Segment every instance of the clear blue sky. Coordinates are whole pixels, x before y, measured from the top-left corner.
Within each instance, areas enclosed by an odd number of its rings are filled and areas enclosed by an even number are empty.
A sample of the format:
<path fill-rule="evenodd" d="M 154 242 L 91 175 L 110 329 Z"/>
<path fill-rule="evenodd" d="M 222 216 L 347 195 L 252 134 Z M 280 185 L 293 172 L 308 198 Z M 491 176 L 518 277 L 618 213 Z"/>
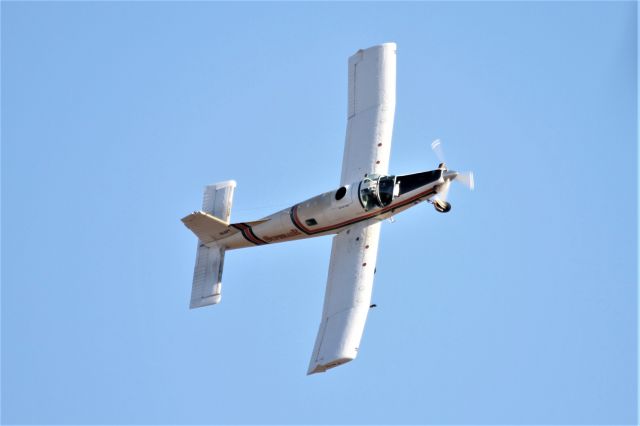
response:
<path fill-rule="evenodd" d="M 24 3 L 2 2 L 2 422 L 7 423 L 243 423 L 628 424 L 637 421 L 637 5 L 631 2 L 491 3 Z M 384 224 L 371 312 L 358 360 L 323 375 L 305 376 L 320 317 L 331 243 L 330 237 L 230 252 L 226 256 L 223 302 L 218 306 L 190 311 L 188 304 L 196 241 L 179 219 L 200 206 L 203 185 L 233 178 L 238 181 L 232 220 L 252 220 L 334 187 L 338 184 L 346 123 L 347 57 L 358 49 L 387 41 L 398 42 L 397 106 L 391 165 L 394 174 L 436 168 L 429 142 L 442 138 L 451 168 L 476 171 L 477 191 L 452 188 L 452 213 L 439 215 L 428 205 L 419 206 Z"/>

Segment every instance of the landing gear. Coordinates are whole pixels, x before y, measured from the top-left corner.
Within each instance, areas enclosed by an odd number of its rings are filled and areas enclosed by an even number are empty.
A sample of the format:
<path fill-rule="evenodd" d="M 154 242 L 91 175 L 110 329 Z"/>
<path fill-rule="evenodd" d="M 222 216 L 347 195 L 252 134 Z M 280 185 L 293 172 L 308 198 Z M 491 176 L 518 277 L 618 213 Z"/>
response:
<path fill-rule="evenodd" d="M 446 213 L 450 211 L 451 209 L 451 204 L 445 201 L 436 198 L 431 202 L 434 206 L 435 210 L 441 213 Z"/>

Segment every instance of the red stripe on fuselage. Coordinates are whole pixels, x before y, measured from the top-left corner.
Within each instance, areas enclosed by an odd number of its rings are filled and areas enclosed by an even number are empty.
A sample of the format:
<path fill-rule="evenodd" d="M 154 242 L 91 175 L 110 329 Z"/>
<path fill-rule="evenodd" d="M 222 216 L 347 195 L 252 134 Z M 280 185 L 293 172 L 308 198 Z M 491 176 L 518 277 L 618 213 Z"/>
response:
<path fill-rule="evenodd" d="M 257 245 L 263 245 L 268 243 L 260 239 L 255 234 L 250 226 L 243 223 L 238 223 L 236 224 L 232 224 L 236 229 L 240 230 L 242 235 L 246 239 L 250 242 Z"/>
<path fill-rule="evenodd" d="M 294 225 L 304 232 L 309 235 L 326 232 L 347 226 L 354 223 L 360 222 L 385 213 L 389 211 L 409 204 L 419 199 L 436 193 L 435 188 L 429 188 L 431 189 L 415 195 L 399 203 L 387 206 L 378 211 L 374 212 L 336 224 L 312 230 L 305 227 L 298 218 L 297 213 L 298 204 L 292 207 L 292 214 L 291 216 L 294 222 Z"/>

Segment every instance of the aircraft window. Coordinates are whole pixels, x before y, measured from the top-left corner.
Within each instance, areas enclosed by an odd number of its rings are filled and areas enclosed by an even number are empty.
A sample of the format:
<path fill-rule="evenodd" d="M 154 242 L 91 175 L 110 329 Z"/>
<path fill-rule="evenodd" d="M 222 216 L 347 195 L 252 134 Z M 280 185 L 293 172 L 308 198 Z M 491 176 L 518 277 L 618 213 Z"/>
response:
<path fill-rule="evenodd" d="M 388 176 L 380 177 L 375 175 L 371 175 L 360 183 L 360 201 L 366 211 L 368 211 L 374 208 L 386 206 L 392 202 L 395 188 L 395 176 Z"/>
<path fill-rule="evenodd" d="M 305 220 L 305 223 L 310 226 L 313 226 L 318 224 L 316 220 L 313 218 L 312 218 Z"/>
<path fill-rule="evenodd" d="M 395 176 L 386 176 L 379 179 L 378 190 L 379 201 L 382 206 L 387 206 L 392 202 L 394 193 L 395 183 Z"/>
<path fill-rule="evenodd" d="M 341 200 L 345 196 L 347 191 L 346 187 L 343 186 L 336 191 L 335 198 L 337 200 Z"/>
<path fill-rule="evenodd" d="M 378 202 L 376 194 L 377 190 L 377 178 L 372 179 L 371 177 L 366 177 L 360 184 L 360 200 L 362 205 L 367 212 L 377 206 Z"/>

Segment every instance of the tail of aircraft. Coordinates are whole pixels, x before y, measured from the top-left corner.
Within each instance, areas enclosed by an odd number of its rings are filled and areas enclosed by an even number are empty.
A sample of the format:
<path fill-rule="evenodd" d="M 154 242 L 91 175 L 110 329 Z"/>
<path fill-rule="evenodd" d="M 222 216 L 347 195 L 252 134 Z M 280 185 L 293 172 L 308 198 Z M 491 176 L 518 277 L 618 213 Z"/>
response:
<path fill-rule="evenodd" d="M 224 261 L 225 247 L 216 244 L 208 246 L 199 238 L 196 257 L 190 304 L 191 309 L 219 303 L 221 299 L 221 281 Z M 234 190 L 236 186 L 236 181 L 231 180 L 207 186 L 204 191 L 202 211 L 215 217 L 211 219 L 218 219 L 221 225 L 227 226 L 229 222 Z"/>

